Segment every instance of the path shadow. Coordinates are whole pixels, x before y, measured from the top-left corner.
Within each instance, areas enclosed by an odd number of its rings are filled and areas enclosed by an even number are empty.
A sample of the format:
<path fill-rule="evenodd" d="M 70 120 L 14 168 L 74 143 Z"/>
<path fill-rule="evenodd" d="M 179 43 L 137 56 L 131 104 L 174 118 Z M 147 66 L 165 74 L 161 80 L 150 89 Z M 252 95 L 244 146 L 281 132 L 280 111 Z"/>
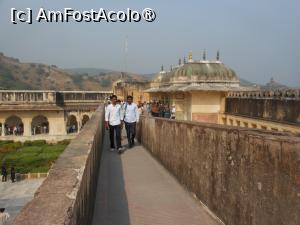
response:
<path fill-rule="evenodd" d="M 103 151 L 101 161 L 99 174 L 98 178 L 97 191 L 95 202 L 94 213 L 92 225 L 130 225 L 130 221 L 129 214 L 127 197 L 126 195 L 121 155 L 117 154 L 117 152 L 110 152 L 109 137 L 108 133 L 106 130 L 103 145 Z"/>

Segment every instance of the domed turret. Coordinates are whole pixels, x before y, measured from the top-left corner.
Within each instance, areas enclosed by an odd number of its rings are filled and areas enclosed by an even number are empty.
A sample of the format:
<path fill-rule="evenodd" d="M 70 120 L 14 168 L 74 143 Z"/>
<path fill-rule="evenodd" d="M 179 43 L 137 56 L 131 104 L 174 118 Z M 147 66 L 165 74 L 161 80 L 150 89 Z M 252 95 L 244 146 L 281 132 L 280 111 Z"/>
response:
<path fill-rule="evenodd" d="M 220 54 L 218 49 L 216 61 L 212 61 L 206 60 L 206 50 L 204 50 L 203 55 L 203 60 L 197 61 L 193 60 L 191 51 L 189 54 L 188 61 L 175 67 L 171 67 L 170 71 L 166 72 L 162 71 L 156 75 L 153 81 L 156 87 L 163 87 L 175 85 L 204 85 L 215 86 L 220 87 L 224 86 L 229 87 L 239 87 L 239 80 L 235 72 L 230 68 L 223 64 L 220 60 Z"/>
<path fill-rule="evenodd" d="M 225 81 L 223 82 L 239 81 L 239 80 L 234 71 L 226 66 L 222 63 L 214 62 L 192 62 L 194 63 L 189 63 L 185 64 L 174 71 L 170 78 L 170 82 L 182 81 L 191 82 L 200 82 L 215 81 L 220 82 Z"/>

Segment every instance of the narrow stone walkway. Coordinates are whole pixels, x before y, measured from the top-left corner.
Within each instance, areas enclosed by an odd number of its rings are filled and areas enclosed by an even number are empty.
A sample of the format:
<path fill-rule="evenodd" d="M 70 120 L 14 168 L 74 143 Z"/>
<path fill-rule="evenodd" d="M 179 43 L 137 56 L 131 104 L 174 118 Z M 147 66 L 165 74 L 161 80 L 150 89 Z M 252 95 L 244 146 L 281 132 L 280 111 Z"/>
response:
<path fill-rule="evenodd" d="M 93 225 L 215 225 L 220 224 L 213 219 L 208 213 L 180 184 L 140 145 L 126 151 L 121 155 L 109 151 L 109 144 L 108 135 L 106 132 L 100 171 L 98 180 L 97 195 L 95 202 Z"/>

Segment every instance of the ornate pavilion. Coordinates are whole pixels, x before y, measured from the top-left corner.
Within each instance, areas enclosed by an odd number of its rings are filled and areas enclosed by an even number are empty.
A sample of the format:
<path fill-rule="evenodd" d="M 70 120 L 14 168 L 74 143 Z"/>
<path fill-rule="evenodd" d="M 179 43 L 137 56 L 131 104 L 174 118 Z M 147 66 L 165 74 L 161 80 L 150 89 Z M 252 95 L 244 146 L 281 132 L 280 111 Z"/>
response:
<path fill-rule="evenodd" d="M 219 52 L 218 53 L 215 61 L 206 60 L 206 52 L 204 51 L 202 60 L 198 61 L 193 60 L 192 53 L 189 54 L 188 61 L 183 60 L 183 64 L 180 59 L 178 66 L 174 68 L 171 67 L 170 71 L 167 72 L 162 69 L 156 76 L 151 83 L 151 88 L 144 91 L 150 94 L 150 100 L 159 100 L 167 104 L 176 106 L 176 119 L 189 120 L 213 123 L 221 123 L 222 114 L 225 112 L 225 98 L 228 93 L 234 91 L 249 90 L 249 88 L 244 87 L 240 87 L 239 79 L 234 71 L 221 62 Z"/>

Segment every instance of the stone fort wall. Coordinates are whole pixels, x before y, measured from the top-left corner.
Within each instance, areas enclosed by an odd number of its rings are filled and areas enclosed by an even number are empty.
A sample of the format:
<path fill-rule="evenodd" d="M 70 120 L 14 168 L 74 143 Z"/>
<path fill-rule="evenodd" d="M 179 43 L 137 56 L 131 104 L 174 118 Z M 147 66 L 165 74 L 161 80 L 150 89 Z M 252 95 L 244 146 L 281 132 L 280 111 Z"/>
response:
<path fill-rule="evenodd" d="M 228 114 L 247 117 L 251 118 L 264 120 L 300 126 L 300 89 L 296 89 L 294 90 L 281 90 L 273 91 L 251 92 L 236 92 L 230 93 L 226 99 L 226 107 L 225 111 L 227 115 Z"/>
<path fill-rule="evenodd" d="M 277 225 L 293 225 L 300 224 L 300 138 L 295 135 L 276 132 L 209 124 L 142 117 L 138 129 L 138 137 L 143 145 L 191 192 L 195 194 L 200 200 L 226 224 L 237 225 L 264 225 L 268 224 Z"/>

